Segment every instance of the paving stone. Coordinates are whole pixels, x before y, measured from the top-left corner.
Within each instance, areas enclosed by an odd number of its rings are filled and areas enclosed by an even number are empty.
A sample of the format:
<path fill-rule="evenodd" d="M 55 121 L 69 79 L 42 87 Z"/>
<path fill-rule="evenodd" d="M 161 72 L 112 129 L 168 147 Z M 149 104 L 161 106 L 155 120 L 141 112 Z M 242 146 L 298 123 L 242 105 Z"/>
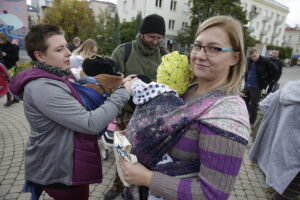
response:
<path fill-rule="evenodd" d="M 31 200 L 31 193 L 21 193 L 18 198 L 18 200 Z"/>
<path fill-rule="evenodd" d="M 245 192 L 242 190 L 235 190 L 236 196 L 246 196 Z"/>

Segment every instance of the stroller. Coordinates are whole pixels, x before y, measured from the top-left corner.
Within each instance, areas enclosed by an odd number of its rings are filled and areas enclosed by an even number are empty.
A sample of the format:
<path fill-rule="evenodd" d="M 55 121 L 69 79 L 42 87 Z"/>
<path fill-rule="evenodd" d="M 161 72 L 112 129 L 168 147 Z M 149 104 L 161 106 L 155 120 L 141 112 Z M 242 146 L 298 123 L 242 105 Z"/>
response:
<path fill-rule="evenodd" d="M 106 131 L 101 135 L 101 140 L 103 144 L 104 149 L 101 149 L 101 155 L 103 160 L 106 160 L 108 158 L 109 148 L 112 148 L 113 146 L 114 132 L 116 128 L 116 120 L 113 120 L 108 126 Z"/>

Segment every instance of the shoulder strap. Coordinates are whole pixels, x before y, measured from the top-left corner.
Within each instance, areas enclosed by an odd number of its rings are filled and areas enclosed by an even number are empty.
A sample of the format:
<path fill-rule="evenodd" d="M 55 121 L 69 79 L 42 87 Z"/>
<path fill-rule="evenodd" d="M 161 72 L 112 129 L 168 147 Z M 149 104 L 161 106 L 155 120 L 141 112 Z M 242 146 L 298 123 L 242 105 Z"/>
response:
<path fill-rule="evenodd" d="M 167 53 L 164 47 L 160 46 L 159 47 L 161 56 L 163 56 L 167 54 Z"/>
<path fill-rule="evenodd" d="M 124 62 L 124 75 L 126 72 L 126 63 L 131 53 L 132 47 L 132 42 L 128 42 L 126 43 L 125 44 Z"/>

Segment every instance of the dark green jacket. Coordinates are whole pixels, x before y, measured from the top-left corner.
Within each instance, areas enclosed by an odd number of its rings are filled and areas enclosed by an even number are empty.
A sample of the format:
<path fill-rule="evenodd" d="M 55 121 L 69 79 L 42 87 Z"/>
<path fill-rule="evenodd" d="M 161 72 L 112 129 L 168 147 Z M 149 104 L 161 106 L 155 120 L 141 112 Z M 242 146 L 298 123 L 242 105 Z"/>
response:
<path fill-rule="evenodd" d="M 146 76 L 150 78 L 155 82 L 156 78 L 157 69 L 161 62 L 161 59 L 162 55 L 161 55 L 159 47 L 156 48 L 152 50 L 148 48 L 141 42 L 140 35 L 138 35 L 136 40 L 132 41 L 132 46 L 131 53 L 126 63 L 126 67 L 124 66 L 125 44 L 125 43 L 120 45 L 116 48 L 112 54 L 112 59 L 118 63 L 119 63 L 121 68 L 120 72 L 124 74 L 124 78 L 125 77 L 131 74 L 141 74 Z"/>

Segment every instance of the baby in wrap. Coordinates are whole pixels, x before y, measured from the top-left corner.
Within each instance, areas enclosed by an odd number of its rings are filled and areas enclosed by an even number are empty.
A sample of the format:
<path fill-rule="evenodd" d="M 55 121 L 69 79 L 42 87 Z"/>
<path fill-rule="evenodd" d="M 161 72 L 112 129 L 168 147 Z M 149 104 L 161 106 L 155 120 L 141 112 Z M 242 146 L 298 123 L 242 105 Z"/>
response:
<path fill-rule="evenodd" d="M 138 161 L 151 169 L 155 169 L 157 167 L 163 166 L 173 162 L 173 160 L 167 152 L 174 144 L 169 143 L 169 139 L 163 133 L 159 133 L 155 127 L 156 126 L 160 126 L 159 122 L 159 118 L 185 104 L 184 100 L 179 96 L 186 92 L 192 80 L 192 70 L 188 62 L 188 57 L 185 55 L 181 55 L 176 51 L 162 57 L 162 62 L 157 71 L 157 82 L 152 82 L 147 84 L 139 80 L 135 81 L 132 86 L 132 91 L 133 101 L 136 106 L 135 110 L 129 123 L 126 130 L 126 136 L 132 145 L 132 153 L 138 157 Z M 158 119 L 156 124 L 150 123 L 151 119 Z M 154 200 L 159 198 L 149 195 L 149 199 Z"/>

